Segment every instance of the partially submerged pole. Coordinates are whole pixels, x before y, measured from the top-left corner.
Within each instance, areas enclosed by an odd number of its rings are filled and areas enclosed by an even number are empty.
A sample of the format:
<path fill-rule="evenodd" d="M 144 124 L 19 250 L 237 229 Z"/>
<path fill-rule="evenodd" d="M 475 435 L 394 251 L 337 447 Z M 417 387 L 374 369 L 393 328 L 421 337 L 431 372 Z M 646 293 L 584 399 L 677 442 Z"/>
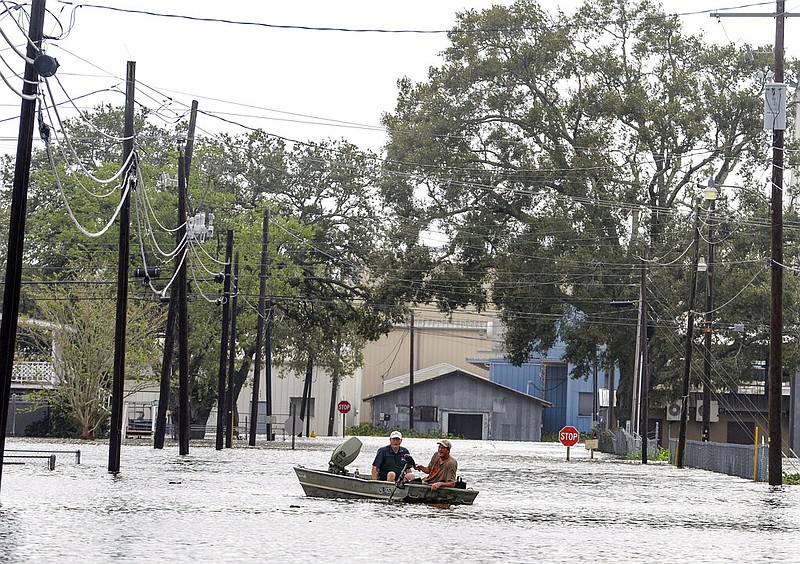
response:
<path fill-rule="evenodd" d="M 226 380 L 227 354 L 229 319 L 229 307 L 233 245 L 233 230 L 228 228 L 227 232 L 223 295 L 221 299 L 222 303 L 222 325 L 219 361 L 217 405 L 216 440 L 216 450 L 224 449 L 225 409 L 226 403 L 225 398 Z"/>
<path fill-rule="evenodd" d="M 117 279 L 117 297 L 113 370 L 112 398 L 109 449 L 108 470 L 115 473 L 120 471 L 121 438 L 125 367 L 127 314 L 129 258 L 130 254 L 130 196 L 136 181 L 134 171 L 137 164 L 133 155 L 135 74 L 135 62 L 128 60 L 126 80 L 126 99 L 125 108 L 122 158 L 127 167 L 124 175 L 123 194 L 123 202 L 119 214 L 120 227 L 119 238 L 119 255 Z"/>
<path fill-rule="evenodd" d="M 27 54 L 22 91 L 23 97 L 21 104 L 20 122 L 10 211 L 5 280 L 2 315 L 0 322 L 0 378 L 2 382 L 0 389 L 0 484 L 2 480 L 3 456 L 5 443 L 18 320 L 27 200 L 36 105 L 36 94 L 38 86 L 38 74 L 32 62 L 40 48 L 45 10 L 45 0 L 33 0 L 28 36 Z"/>

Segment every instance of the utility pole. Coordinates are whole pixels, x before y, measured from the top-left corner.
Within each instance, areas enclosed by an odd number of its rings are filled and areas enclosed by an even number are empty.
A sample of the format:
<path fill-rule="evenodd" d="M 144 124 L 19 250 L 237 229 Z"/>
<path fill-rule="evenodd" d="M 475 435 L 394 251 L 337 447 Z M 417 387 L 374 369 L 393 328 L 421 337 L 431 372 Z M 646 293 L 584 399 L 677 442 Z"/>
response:
<path fill-rule="evenodd" d="M 222 450 L 224 446 L 226 402 L 225 400 L 227 355 L 230 301 L 231 271 L 234 239 L 232 229 L 228 229 L 226 243 L 226 258 L 224 274 L 224 283 L 222 301 L 222 323 L 218 379 L 218 390 L 216 436 L 216 450 Z"/>
<path fill-rule="evenodd" d="M 703 403 L 702 410 L 702 422 L 701 441 L 706 442 L 710 441 L 710 415 L 712 382 L 711 373 L 711 352 L 713 329 L 713 288 L 715 261 L 714 250 L 714 232 L 713 225 L 716 202 L 716 194 L 714 198 L 709 198 L 708 221 L 708 254 L 706 276 L 706 300 L 705 325 L 703 329 L 704 337 Z M 709 186 L 709 190 L 714 189 Z"/>
<path fill-rule="evenodd" d="M 124 176 L 125 184 L 123 195 L 123 202 L 119 215 L 120 222 L 119 241 L 119 257 L 117 283 L 117 297 L 113 373 L 111 417 L 109 448 L 108 471 L 117 473 L 120 469 L 122 415 L 125 371 L 126 336 L 130 242 L 130 195 L 135 186 L 135 169 L 137 165 L 135 158 L 131 158 L 133 154 L 135 74 L 135 62 L 128 60 L 126 79 L 126 98 L 124 120 L 123 161 L 128 163 Z"/>
<path fill-rule="evenodd" d="M 189 242 L 187 238 L 184 253 L 184 258 L 181 262 L 176 277 L 176 290 L 177 311 L 176 322 L 178 329 L 179 392 L 179 454 L 184 455 L 189 453 L 190 426 L 189 405 L 189 399 L 188 320 L 187 287 L 187 262 L 189 254 Z M 178 188 L 179 194 L 178 219 L 179 223 L 178 236 L 183 240 L 187 234 L 188 198 L 188 190 L 186 180 L 186 171 L 184 155 L 180 155 L 178 159 Z"/>
<path fill-rule="evenodd" d="M 166 416 L 169 404 L 169 396 L 172 372 L 172 354 L 174 346 L 174 338 L 176 326 L 175 319 L 177 315 L 177 294 L 172 290 L 168 307 L 168 311 L 166 324 L 162 365 L 161 367 L 158 405 L 156 415 L 156 422 L 154 440 L 154 449 L 163 449 L 166 432 Z M 180 253 L 175 256 L 176 269 L 181 259 Z"/>
<path fill-rule="evenodd" d="M 770 444 L 768 460 L 768 481 L 770 485 L 781 485 L 783 481 L 782 472 L 782 448 L 781 415 L 782 388 L 783 288 L 783 219 L 782 208 L 784 145 L 784 130 L 773 127 L 772 186 L 771 193 L 771 290 L 770 313 L 770 354 L 768 380 L 769 385 L 768 406 L 769 440 Z M 785 13 L 785 0 L 776 0 L 776 13 L 712 13 L 710 17 L 774 17 L 776 22 L 774 82 L 781 85 L 784 80 L 784 39 L 785 17 L 800 17 L 799 13 Z"/>
<path fill-rule="evenodd" d="M 238 298 L 239 258 L 239 252 L 236 250 L 234 261 L 234 269 L 232 290 L 231 321 L 228 366 L 228 383 L 227 406 L 227 414 L 226 419 L 228 432 L 226 436 L 226 447 L 230 449 L 233 445 L 233 439 L 235 427 L 235 396 L 234 391 L 235 385 L 234 380 L 237 334 L 236 326 L 237 322 Z"/>
<path fill-rule="evenodd" d="M 272 381 L 271 358 L 272 329 L 274 312 L 271 300 L 267 300 L 267 307 L 266 331 L 265 340 L 265 355 L 264 359 L 265 369 L 265 414 L 269 421 L 273 414 Z M 272 426 L 268 421 L 266 426 L 267 440 L 273 441 Z"/>
<path fill-rule="evenodd" d="M 640 296 L 638 308 L 638 317 L 635 350 L 634 368 L 633 381 L 631 393 L 630 422 L 631 432 L 636 435 L 640 433 L 641 412 L 640 414 L 641 399 L 640 395 L 642 366 L 641 367 L 642 352 L 641 348 L 642 338 L 642 311 L 641 288 L 640 289 Z"/>
<path fill-rule="evenodd" d="M 159 402 L 157 411 L 154 441 L 154 448 L 162 449 L 164 444 L 166 429 L 166 415 L 169 405 L 169 396 L 172 371 L 172 358 L 174 351 L 174 346 L 176 327 L 175 321 L 177 314 L 177 297 L 173 291 L 169 304 L 160 377 Z M 190 118 L 186 144 L 184 152 L 185 168 L 185 176 L 187 187 L 189 179 L 198 104 L 195 100 L 192 101 Z M 179 270 L 183 255 L 179 253 L 175 256 L 175 268 Z M 180 246 L 184 240 L 179 232 L 176 235 L 176 246 Z M 185 223 L 180 220 L 179 213 L 178 225 Z"/>
<path fill-rule="evenodd" d="M 648 426 L 649 412 L 648 408 L 649 396 L 649 374 L 648 335 L 647 328 L 648 324 L 647 287 L 647 270 L 644 257 L 641 262 L 640 307 L 641 314 L 640 323 L 640 344 L 641 358 L 640 362 L 641 374 L 640 383 L 641 387 L 640 396 L 639 425 L 642 444 L 641 451 L 642 463 L 647 465 L 648 449 Z"/>
<path fill-rule="evenodd" d="M 607 429 L 613 432 L 616 428 L 615 409 L 615 366 L 613 358 L 609 358 L 608 387 L 608 394 L 609 396 Z"/>
<path fill-rule="evenodd" d="M 678 443 L 676 457 L 676 464 L 678 468 L 684 468 L 684 459 L 686 439 L 690 377 L 690 372 L 693 349 L 694 313 L 699 255 L 699 205 L 695 205 L 694 234 L 694 254 L 692 266 L 687 321 L 687 333 L 685 347 L 685 361 L 682 388 L 681 415 Z"/>
<path fill-rule="evenodd" d="M 598 381 L 598 365 L 597 350 L 595 350 L 595 354 L 593 372 L 593 380 L 592 403 L 592 426 L 595 427 L 599 420 Z"/>
<path fill-rule="evenodd" d="M 414 321 L 414 313 L 412 309 L 410 316 L 409 323 L 410 341 L 409 364 L 409 429 L 414 430 L 414 369 L 415 357 L 414 344 L 415 340 Z"/>
<path fill-rule="evenodd" d="M 782 389 L 783 290 L 783 219 L 782 208 L 784 145 L 784 131 L 780 129 L 773 129 L 771 248 L 772 252 L 771 270 L 770 343 L 770 353 L 768 410 L 770 446 L 768 457 L 768 481 L 770 485 L 779 485 L 783 484 L 782 463 L 782 440 L 781 417 Z M 775 82 L 779 84 L 784 82 L 784 20 L 785 4 L 784 0 L 777 0 L 776 7 L 775 74 Z"/>
<path fill-rule="evenodd" d="M 256 439 L 260 384 L 264 325 L 266 305 L 266 293 L 269 231 L 269 210 L 265 209 L 262 224 L 262 251 L 261 255 L 259 296 L 257 325 L 254 366 L 254 376 L 251 405 L 249 437 L 249 446 L 256 446 Z M 267 431 L 268 437 L 270 429 L 268 427 Z"/>
<path fill-rule="evenodd" d="M 27 199 L 31 161 L 31 156 L 36 110 L 36 96 L 38 88 L 38 74 L 32 62 L 40 51 L 45 10 L 45 0 L 33 0 L 31 10 L 28 36 L 27 55 L 22 89 L 23 97 L 21 104 L 20 121 L 10 213 L 2 317 L 0 325 L 0 483 L 1 483 L 11 384 L 18 322 Z"/>

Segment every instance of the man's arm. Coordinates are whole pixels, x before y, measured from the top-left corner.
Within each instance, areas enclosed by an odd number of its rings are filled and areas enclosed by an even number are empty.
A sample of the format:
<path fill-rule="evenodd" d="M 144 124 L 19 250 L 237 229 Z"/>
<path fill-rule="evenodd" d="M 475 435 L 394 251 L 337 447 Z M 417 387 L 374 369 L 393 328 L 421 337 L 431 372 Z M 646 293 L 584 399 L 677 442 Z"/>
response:
<path fill-rule="evenodd" d="M 432 484 L 431 485 L 431 491 L 435 491 L 441 487 L 455 487 L 455 482 L 453 481 L 450 481 L 446 482 L 436 482 Z"/>
<path fill-rule="evenodd" d="M 378 477 L 378 471 L 379 467 L 383 464 L 384 456 L 384 452 L 382 446 L 377 452 L 374 460 L 372 464 L 372 479 L 377 481 Z"/>

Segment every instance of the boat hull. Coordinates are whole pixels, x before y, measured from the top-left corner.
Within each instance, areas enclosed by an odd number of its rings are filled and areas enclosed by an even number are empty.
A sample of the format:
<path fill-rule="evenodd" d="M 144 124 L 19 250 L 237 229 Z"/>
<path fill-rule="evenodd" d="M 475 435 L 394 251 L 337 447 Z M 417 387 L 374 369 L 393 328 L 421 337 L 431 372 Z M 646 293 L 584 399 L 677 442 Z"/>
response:
<path fill-rule="evenodd" d="M 393 482 L 372 480 L 301 467 L 294 468 L 306 496 L 339 499 L 371 499 L 385 501 L 415 503 L 446 504 L 451 505 L 464 504 L 471 505 L 478 494 L 477 490 L 442 487 L 433 492 L 428 485 L 420 483 L 407 483 L 397 488 Z"/>

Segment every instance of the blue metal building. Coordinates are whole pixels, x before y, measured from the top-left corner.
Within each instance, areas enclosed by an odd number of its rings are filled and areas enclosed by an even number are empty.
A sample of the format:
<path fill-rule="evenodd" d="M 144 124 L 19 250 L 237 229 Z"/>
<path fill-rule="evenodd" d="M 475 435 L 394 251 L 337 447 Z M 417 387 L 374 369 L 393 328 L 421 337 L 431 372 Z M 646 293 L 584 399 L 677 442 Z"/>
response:
<path fill-rule="evenodd" d="M 609 375 L 605 369 L 598 367 L 596 377 L 574 379 L 570 376 L 574 367 L 563 360 L 565 345 L 559 342 L 544 355 L 536 355 L 521 366 L 515 366 L 503 358 L 478 358 L 468 359 L 471 363 L 488 369 L 490 381 L 494 382 L 532 396 L 543 399 L 553 405 L 544 410 L 542 433 L 556 433 L 566 425 L 572 425 L 582 432 L 590 432 L 594 421 L 603 424 L 607 415 L 608 401 Z M 618 380 L 614 381 L 614 389 L 617 389 Z"/>

